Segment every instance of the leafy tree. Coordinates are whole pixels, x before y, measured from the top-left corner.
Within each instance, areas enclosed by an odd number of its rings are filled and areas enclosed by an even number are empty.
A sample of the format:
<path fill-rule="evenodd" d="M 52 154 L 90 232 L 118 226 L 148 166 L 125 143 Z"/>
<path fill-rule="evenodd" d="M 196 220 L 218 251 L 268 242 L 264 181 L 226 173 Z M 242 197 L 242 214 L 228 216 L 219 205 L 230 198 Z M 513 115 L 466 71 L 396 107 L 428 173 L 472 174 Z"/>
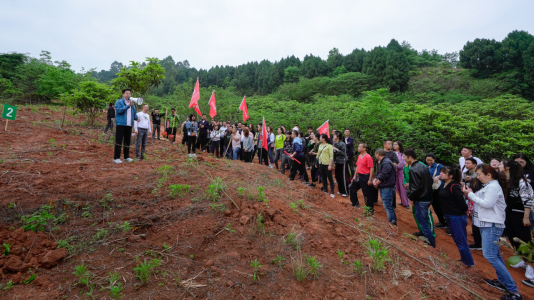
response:
<path fill-rule="evenodd" d="M 151 88 L 158 87 L 165 78 L 165 69 L 160 64 L 158 58 L 151 58 L 147 57 L 146 61 L 147 63 L 145 68 L 138 62 L 132 61 L 128 68 L 123 67 L 116 78 L 111 81 L 112 87 L 117 90 L 128 88 L 132 90 L 132 94 L 136 93 L 141 96 L 145 97 Z"/>
<path fill-rule="evenodd" d="M 327 91 L 328 95 L 336 95 L 347 94 L 356 97 L 360 96 L 364 91 L 369 91 L 369 76 L 362 74 L 358 72 L 351 72 L 342 74 L 332 79 L 327 87 Z"/>
<path fill-rule="evenodd" d="M 293 83 L 298 81 L 300 72 L 298 67 L 289 67 L 284 70 L 284 82 L 287 83 Z"/>
<path fill-rule="evenodd" d="M 66 93 L 62 95 L 62 101 L 67 104 L 74 106 L 77 112 L 85 114 L 90 125 L 94 124 L 96 116 L 99 115 L 103 107 L 108 103 L 116 100 L 117 96 L 116 92 L 105 84 L 94 81 L 85 81 L 80 84 L 80 87 L 71 93 Z"/>
<path fill-rule="evenodd" d="M 24 64 L 28 59 L 27 55 L 20 53 L 5 53 L 0 55 L 0 78 L 4 78 L 10 80 L 14 78 L 17 74 L 16 69 L 19 66 Z"/>
<path fill-rule="evenodd" d="M 337 48 L 333 48 L 333 49 L 329 51 L 329 54 L 327 60 L 327 65 L 330 70 L 334 70 L 342 65 L 343 65 L 344 59 L 343 55 L 341 54 Z"/>
<path fill-rule="evenodd" d="M 342 65 L 342 66 L 336 68 L 333 73 L 333 77 L 336 77 L 340 75 L 348 72 L 349 71 L 345 68 L 346 67 Z"/>

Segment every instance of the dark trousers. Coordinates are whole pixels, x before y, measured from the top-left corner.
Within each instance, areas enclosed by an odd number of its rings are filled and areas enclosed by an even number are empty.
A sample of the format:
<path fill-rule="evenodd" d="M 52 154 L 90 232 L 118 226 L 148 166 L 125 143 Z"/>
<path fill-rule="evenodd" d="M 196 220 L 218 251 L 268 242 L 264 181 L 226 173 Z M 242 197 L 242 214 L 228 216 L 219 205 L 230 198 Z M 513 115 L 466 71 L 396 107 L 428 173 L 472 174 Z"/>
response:
<path fill-rule="evenodd" d="M 157 139 L 160 139 L 160 128 L 161 128 L 160 124 L 153 123 L 153 127 L 152 138 L 153 140 L 156 136 L 156 130 L 157 132 Z"/>
<path fill-rule="evenodd" d="M 315 162 L 315 158 L 313 158 L 313 162 L 311 168 L 311 180 L 313 183 L 317 181 L 319 168 L 316 166 Z M 311 157 L 310 160 L 312 159 Z"/>
<path fill-rule="evenodd" d="M 482 245 L 482 236 L 481 238 L 480 228 L 472 224 L 472 234 L 474 239 L 474 243 L 476 246 L 481 247 Z"/>
<path fill-rule="evenodd" d="M 304 156 L 295 157 L 297 156 L 293 157 L 300 162 L 301 163 L 299 163 L 294 160 L 293 165 L 291 166 L 289 178 L 290 180 L 294 180 L 297 173 L 298 171 L 298 175 L 304 177 L 305 182 L 309 182 L 309 178 L 307 173 L 304 159 L 305 160 Z"/>
<path fill-rule="evenodd" d="M 505 232 L 509 240 L 512 245 L 516 250 L 520 245 L 520 243 L 514 241 L 513 237 L 516 237 L 527 243 L 530 242 L 531 238 L 530 226 L 524 226 L 523 221 L 524 213 L 522 212 L 507 211 L 506 214 L 505 224 L 506 228 L 505 227 Z"/>
<path fill-rule="evenodd" d="M 350 186 L 350 198 L 353 206 L 360 206 L 359 201 L 357 195 L 358 190 L 361 189 L 364 197 L 364 202 L 365 206 L 369 207 L 372 213 L 374 210 L 374 198 L 373 189 L 379 191 L 373 187 L 375 186 L 369 186 L 368 183 L 370 175 L 368 174 L 358 174 L 358 181 L 353 181 Z"/>
<path fill-rule="evenodd" d="M 204 151 L 206 149 L 209 138 L 206 136 L 199 136 L 197 143 L 197 148 L 198 148 L 202 151 Z"/>
<path fill-rule="evenodd" d="M 348 176 L 348 168 L 345 161 L 345 163 L 341 164 L 336 163 L 335 174 L 336 180 L 338 184 L 338 190 L 340 194 L 344 194 L 347 195 L 348 193 L 348 185 L 349 179 L 347 178 Z"/>
<path fill-rule="evenodd" d="M 147 141 L 148 133 L 148 129 L 138 128 L 137 140 L 136 141 L 135 154 L 136 158 L 141 160 L 144 159 L 144 155 Z"/>
<path fill-rule="evenodd" d="M 188 136 L 187 149 L 188 147 L 188 153 L 191 153 L 191 148 L 193 153 L 195 153 L 196 149 L 196 136 Z"/>
<path fill-rule="evenodd" d="M 348 156 L 347 165 L 350 171 L 351 176 L 355 175 L 354 174 L 355 166 L 354 160 L 354 156 Z"/>
<path fill-rule="evenodd" d="M 432 198 L 433 196 L 432 205 L 432 206 L 436 215 L 437 215 L 439 222 L 443 224 L 447 224 L 446 223 L 442 209 L 441 204 L 441 202 L 439 196 L 439 192 L 438 190 L 434 190 L 433 193 Z"/>
<path fill-rule="evenodd" d="M 473 266 L 474 262 L 467 240 L 467 235 L 466 228 L 468 221 L 466 215 L 456 216 L 449 215 L 445 215 L 446 220 L 448 225 L 451 232 L 451 235 L 460 253 L 461 260 L 465 265 L 469 266 Z"/>
<path fill-rule="evenodd" d="M 332 171 L 328 169 L 328 165 L 319 164 L 319 168 L 322 182 L 323 186 L 323 191 L 324 191 L 328 192 L 327 183 L 329 180 L 330 184 L 331 194 L 334 194 L 334 189 L 335 187 L 333 179 Z"/>
<path fill-rule="evenodd" d="M 222 157 L 224 154 L 225 148 L 225 137 L 220 139 L 224 139 L 224 140 L 221 140 L 219 145 L 220 149 L 220 156 Z"/>
<path fill-rule="evenodd" d="M 252 151 L 245 151 L 244 154 L 244 162 L 248 163 L 252 161 Z"/>
<path fill-rule="evenodd" d="M 128 126 L 117 125 L 116 127 L 115 146 L 114 155 L 114 159 L 120 159 L 121 151 L 121 146 L 123 147 L 124 159 L 126 159 L 130 157 L 129 155 L 129 151 L 131 140 L 132 127 Z"/>
<path fill-rule="evenodd" d="M 182 144 L 183 145 L 187 143 L 188 137 L 187 131 L 183 131 Z"/>
<path fill-rule="evenodd" d="M 258 154 L 259 164 L 262 164 L 262 160 L 267 166 L 269 165 L 268 160 L 268 151 L 262 148 L 260 148 L 257 150 Z"/>
<path fill-rule="evenodd" d="M 212 140 L 210 144 L 211 144 L 211 149 L 212 149 L 214 154 L 218 157 L 219 157 L 220 141 L 214 141 Z"/>
<path fill-rule="evenodd" d="M 104 131 L 104 133 L 107 133 L 107 130 L 110 129 L 113 134 L 113 119 L 111 118 L 107 118 L 107 123 L 106 127 Z"/>
<path fill-rule="evenodd" d="M 174 135 L 173 139 L 172 140 L 169 138 L 170 141 L 175 142 L 176 140 L 176 138 L 177 128 L 167 128 L 166 131 L 168 134 L 169 135 Z"/>

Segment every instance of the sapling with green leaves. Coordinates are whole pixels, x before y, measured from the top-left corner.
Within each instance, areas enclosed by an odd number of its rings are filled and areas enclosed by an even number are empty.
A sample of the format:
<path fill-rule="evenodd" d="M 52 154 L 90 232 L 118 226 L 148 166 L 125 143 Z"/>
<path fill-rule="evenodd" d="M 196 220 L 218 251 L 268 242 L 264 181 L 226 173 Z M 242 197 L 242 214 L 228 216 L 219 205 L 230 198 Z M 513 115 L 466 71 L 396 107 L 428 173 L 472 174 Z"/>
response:
<path fill-rule="evenodd" d="M 337 254 L 340 259 L 341 263 L 344 263 L 342 264 L 346 263 L 343 259 L 345 254 L 347 253 L 345 252 L 343 252 L 338 249 L 337 252 Z"/>
<path fill-rule="evenodd" d="M 307 209 L 307 207 L 304 203 L 303 200 L 299 200 L 298 202 L 299 206 L 303 209 Z"/>
<path fill-rule="evenodd" d="M 255 281 L 259 281 L 260 279 L 259 274 L 259 270 L 262 266 L 258 260 L 256 259 L 255 259 L 251 261 L 251 265 L 253 268 L 253 280 Z"/>
<path fill-rule="evenodd" d="M 391 260 L 389 257 L 388 250 L 387 252 L 388 247 L 384 248 L 378 239 L 371 239 L 371 238 L 365 243 L 369 251 L 365 252 L 370 255 L 370 256 L 373 261 L 373 269 L 380 271 L 384 269 L 385 268 L 384 263 Z"/>
<path fill-rule="evenodd" d="M 87 286 L 88 287 L 89 287 L 89 283 L 92 277 L 90 273 L 87 269 L 87 267 L 82 261 L 82 264 L 81 265 L 75 266 L 75 271 L 72 273 L 76 276 L 77 276 L 79 281 L 78 284 L 82 284 Z"/>
<path fill-rule="evenodd" d="M 225 230 L 230 232 L 232 233 L 236 231 L 231 228 L 231 223 L 228 223 L 226 227 L 225 226 Z"/>
<path fill-rule="evenodd" d="M 274 259 L 273 258 L 273 263 L 278 265 L 279 267 L 283 267 L 283 261 L 285 261 L 285 258 L 280 255 L 276 255 L 278 256 Z"/>
<path fill-rule="evenodd" d="M 260 202 L 267 202 L 266 195 L 264 191 L 266 189 L 263 187 L 257 187 L 258 191 L 257 196 L 257 200 Z"/>
<path fill-rule="evenodd" d="M 260 212 L 257 216 L 256 221 L 257 227 L 257 231 L 264 234 L 265 232 L 265 224 L 263 223 L 264 219 L 263 215 Z"/>
<path fill-rule="evenodd" d="M 290 205 L 290 207 L 292 210 L 293 211 L 296 213 L 298 213 L 297 205 L 293 202 L 292 202 L 288 205 Z"/>
<path fill-rule="evenodd" d="M 361 261 L 362 260 L 356 260 L 352 263 L 353 267 L 353 271 L 358 274 L 362 274 L 366 272 L 366 271 L 363 270 L 363 265 Z"/>
<path fill-rule="evenodd" d="M 3 256 L 8 256 L 11 252 L 11 248 L 12 244 L 8 243 L 3 243 L 4 250 L 3 254 L 5 255 Z"/>
<path fill-rule="evenodd" d="M 318 274 L 319 276 L 319 269 L 322 267 L 316 259 L 316 257 L 308 257 L 305 253 L 305 257 L 310 269 L 309 273 L 313 275 L 315 279 L 319 279 Z"/>
<path fill-rule="evenodd" d="M 160 259 L 154 259 L 150 260 L 147 264 L 146 258 L 143 263 L 140 263 L 140 265 L 135 267 L 134 268 L 135 273 L 137 278 L 142 281 L 143 284 L 147 284 L 150 278 L 150 275 L 153 270 L 161 265 L 161 263 Z"/>

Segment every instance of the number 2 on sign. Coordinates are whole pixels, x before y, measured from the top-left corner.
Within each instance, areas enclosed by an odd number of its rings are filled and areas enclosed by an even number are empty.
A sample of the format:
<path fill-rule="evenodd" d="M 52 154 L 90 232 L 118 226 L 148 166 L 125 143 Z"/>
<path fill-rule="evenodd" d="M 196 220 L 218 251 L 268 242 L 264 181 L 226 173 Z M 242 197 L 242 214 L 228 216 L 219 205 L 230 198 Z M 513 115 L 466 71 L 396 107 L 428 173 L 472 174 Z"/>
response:
<path fill-rule="evenodd" d="M 14 117 L 11 115 L 13 112 L 13 108 L 7 108 L 8 112 L 6 115 L 8 117 Z"/>

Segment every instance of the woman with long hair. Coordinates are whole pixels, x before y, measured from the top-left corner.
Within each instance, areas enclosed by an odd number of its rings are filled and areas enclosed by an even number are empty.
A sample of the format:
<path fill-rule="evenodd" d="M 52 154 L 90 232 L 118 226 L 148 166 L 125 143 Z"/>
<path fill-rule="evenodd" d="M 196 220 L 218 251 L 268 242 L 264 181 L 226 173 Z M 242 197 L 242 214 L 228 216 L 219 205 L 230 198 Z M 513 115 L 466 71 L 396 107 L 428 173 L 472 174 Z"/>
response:
<path fill-rule="evenodd" d="M 291 135 L 292 135 L 290 131 L 287 131 L 285 134 L 286 138 L 284 142 L 284 145 L 282 154 L 281 167 L 281 171 L 280 169 L 281 174 L 285 174 L 286 166 L 287 165 L 289 170 L 290 168 L 291 170 L 291 160 L 289 156 L 293 153 L 293 140 Z"/>
<path fill-rule="evenodd" d="M 514 155 L 512 159 L 520 164 L 523 169 L 524 174 L 528 181 L 531 187 L 534 189 L 534 165 L 530 160 L 528 156 L 522 153 L 517 153 L 519 154 Z M 532 211 L 531 210 L 529 220 L 530 218 L 530 230 L 533 231 L 534 227 L 534 211 Z"/>
<path fill-rule="evenodd" d="M 188 156 L 192 157 L 196 157 L 196 143 L 198 132 L 198 123 L 196 122 L 196 118 L 192 113 L 189 118 L 190 119 L 186 124 L 188 135 L 187 147 L 188 149 Z M 192 149 L 192 154 L 191 152 Z"/>
<path fill-rule="evenodd" d="M 500 171 L 499 176 L 505 179 L 505 185 L 502 187 L 506 203 L 506 211 L 505 232 L 512 246 L 517 250 L 520 244 L 513 239 L 517 237 L 525 242 L 531 241 L 530 223 L 529 219 L 531 208 L 534 203 L 534 198 L 532 189 L 528 183 L 528 181 L 523 172 L 522 168 L 518 162 L 511 160 L 503 160 L 500 164 Z"/>
<path fill-rule="evenodd" d="M 489 165 L 485 164 L 481 164 L 476 167 L 477 179 L 485 186 L 475 193 L 465 184 L 462 190 L 469 199 L 474 202 L 474 206 L 473 223 L 479 227 L 482 238 L 483 257 L 492 265 L 496 272 L 498 278 L 493 280 L 489 279 L 485 279 L 486 283 L 493 287 L 508 292 L 500 299 L 515 300 L 522 300 L 515 282 L 508 270 L 500 252 L 498 242 L 505 228 L 506 211 L 505 213 L 506 203 L 502 187 L 507 185 L 505 181 L 498 182 L 498 173 Z"/>
<path fill-rule="evenodd" d="M 462 263 L 469 267 L 474 266 L 474 262 L 467 239 L 467 233 L 466 229 L 468 222 L 466 214 L 468 208 L 460 184 L 462 177 L 460 170 L 449 166 L 445 166 L 441 168 L 439 178 L 443 181 L 444 185 L 443 189 L 440 189 L 438 193 L 442 204 L 442 209 L 453 239 L 460 253 Z"/>
<path fill-rule="evenodd" d="M 396 168 L 397 177 L 396 178 L 396 189 L 401 199 L 401 205 L 407 209 L 411 208 L 409 207 L 409 201 L 407 197 L 406 190 L 403 185 L 404 179 L 404 174 L 403 170 L 406 164 L 404 160 L 404 154 L 403 156 L 404 148 L 400 141 L 395 141 L 393 145 L 393 149 L 396 154 L 398 158 L 399 162 Z"/>
<path fill-rule="evenodd" d="M 257 150 L 259 162 L 260 166 L 263 162 L 267 166 L 269 166 L 268 159 L 268 150 L 266 150 L 263 146 L 263 138 L 262 125 L 258 125 L 257 144 Z"/>
<path fill-rule="evenodd" d="M 325 134 L 321 134 L 320 139 L 321 144 L 318 149 L 318 154 L 317 156 L 319 165 L 319 169 L 321 176 L 323 186 L 320 190 L 328 194 L 328 189 L 327 182 L 330 181 L 330 189 L 331 193 L 330 196 L 335 199 L 334 190 L 334 183 L 332 173 L 333 163 L 334 157 L 332 145 L 328 144 L 329 137 Z"/>
<path fill-rule="evenodd" d="M 350 178 L 347 164 L 346 145 L 343 141 L 342 134 L 340 131 L 335 131 L 333 139 L 334 143 L 333 144 L 334 157 L 335 165 L 335 177 L 338 184 L 338 194 L 342 194 L 342 197 L 347 197 L 349 192 L 348 187 L 348 183 Z"/>
<path fill-rule="evenodd" d="M 498 173 L 500 169 L 500 164 L 501 164 L 500 160 L 495 158 L 492 158 L 490 161 L 490 166 L 496 170 Z"/>

